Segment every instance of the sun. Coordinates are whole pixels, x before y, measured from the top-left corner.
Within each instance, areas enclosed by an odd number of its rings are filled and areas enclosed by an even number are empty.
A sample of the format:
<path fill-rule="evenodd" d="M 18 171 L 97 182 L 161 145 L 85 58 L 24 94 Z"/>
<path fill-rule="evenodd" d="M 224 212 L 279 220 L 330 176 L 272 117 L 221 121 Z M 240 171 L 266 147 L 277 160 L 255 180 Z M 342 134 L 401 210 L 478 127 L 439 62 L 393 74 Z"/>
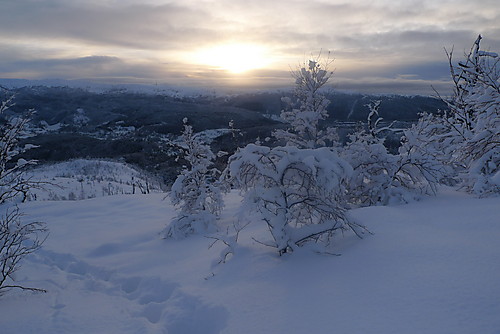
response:
<path fill-rule="evenodd" d="M 246 44 L 228 44 L 224 45 L 220 45 L 200 50 L 196 54 L 196 58 L 197 62 L 203 64 L 233 73 L 242 73 L 251 70 L 262 68 L 269 64 L 269 58 L 264 47 L 258 45 Z"/>

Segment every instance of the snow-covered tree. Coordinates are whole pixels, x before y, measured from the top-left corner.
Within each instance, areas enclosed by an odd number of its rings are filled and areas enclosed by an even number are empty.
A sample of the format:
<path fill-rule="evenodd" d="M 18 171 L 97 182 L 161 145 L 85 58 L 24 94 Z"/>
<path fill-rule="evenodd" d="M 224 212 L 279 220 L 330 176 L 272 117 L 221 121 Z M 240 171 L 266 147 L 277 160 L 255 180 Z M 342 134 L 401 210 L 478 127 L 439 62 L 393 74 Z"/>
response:
<path fill-rule="evenodd" d="M 328 117 L 327 108 L 330 102 L 321 92 L 321 88 L 327 83 L 333 74 L 328 68 L 331 62 L 327 61 L 322 65 L 319 58 L 313 59 L 299 67 L 296 71 L 292 71 L 292 75 L 295 79 L 295 89 L 293 98 L 287 97 L 283 97 L 281 101 L 285 103 L 286 107 L 281 113 L 281 117 L 286 123 L 290 124 L 290 128 L 286 130 L 279 130 L 275 131 L 274 136 L 279 140 L 285 141 L 287 145 L 302 148 L 312 148 L 325 146 L 328 142 L 337 139 L 336 132 L 333 128 L 328 128 L 321 130 L 318 123 Z"/>
<path fill-rule="evenodd" d="M 13 96 L 0 103 L 0 116 L 4 116 L 3 123 L 0 127 L 0 204 L 20 196 L 25 199 L 30 188 L 36 187 L 40 184 L 26 178 L 25 171 L 27 167 L 36 163 L 33 159 L 28 161 L 22 158 L 15 161 L 13 159 L 20 154 L 33 147 L 33 145 L 26 145 L 22 147 L 19 146 L 19 141 L 25 131 L 25 127 L 29 121 L 29 117 L 9 117 L 5 116 L 7 109 L 13 105 Z"/>
<path fill-rule="evenodd" d="M 280 254 L 291 252 L 309 241 L 328 243 L 335 232 L 349 230 L 359 235 L 363 229 L 347 217 L 347 206 L 345 199 L 345 184 L 352 171 L 350 165 L 340 158 L 330 148 L 302 149 L 291 146 L 270 148 L 253 144 L 249 144 L 230 157 L 228 171 L 234 183 L 239 187 L 244 198 L 242 209 L 246 212 L 258 212 L 269 229 L 272 239 L 268 244 L 276 248 Z"/>
<path fill-rule="evenodd" d="M 479 47 L 482 37 L 478 36 L 465 60 L 454 65 L 452 60 L 453 52 L 448 53 L 451 75 L 454 85 L 454 91 L 451 100 L 445 100 L 450 110 L 443 118 L 441 124 L 445 124 L 449 131 L 448 135 L 440 138 L 436 138 L 436 142 L 448 145 L 452 150 L 447 157 L 454 162 L 455 169 L 460 175 L 466 189 L 481 196 L 492 194 L 500 194 L 500 68 L 499 64 L 500 58 L 497 53 L 484 51 Z"/>
<path fill-rule="evenodd" d="M 170 197 L 172 203 L 178 207 L 179 213 L 166 229 L 166 237 L 180 238 L 191 234 L 215 229 L 215 222 L 220 213 L 223 206 L 223 202 L 220 182 L 218 181 L 220 172 L 213 165 L 215 155 L 209 146 L 202 143 L 193 132 L 192 126 L 188 124 L 188 120 L 184 118 L 184 129 L 181 137 L 182 141 L 181 145 L 185 153 L 184 159 L 186 160 L 187 164 L 175 181 L 171 188 Z"/>
<path fill-rule="evenodd" d="M 453 99 L 449 105 L 451 110 L 449 121 L 463 140 L 463 145 L 457 152 L 457 158 L 462 162 L 465 169 L 463 176 L 465 186 L 471 191 L 479 195 L 500 194 L 500 68 L 499 64 L 500 58 L 497 53 L 484 51 L 480 49 L 481 36 L 478 36 L 471 51 L 464 62 L 459 62 L 458 67 L 453 67 L 450 53 L 449 57 L 455 89 Z"/>
<path fill-rule="evenodd" d="M 42 292 L 47 292 L 43 289 L 25 286 L 16 283 L 15 274 L 20 267 L 23 258 L 39 249 L 45 240 L 47 230 L 45 223 L 37 222 L 24 223 L 22 220 L 22 215 L 17 207 L 11 207 L 6 209 L 5 213 L 0 218 L 0 297 L 4 291 L 14 288 Z"/>
<path fill-rule="evenodd" d="M 44 241 L 39 237 L 46 232 L 45 224 L 40 222 L 24 223 L 21 218 L 22 214 L 12 202 L 21 197 L 25 199 L 28 192 L 32 187 L 39 187 L 39 183 L 31 181 L 25 174 L 26 167 L 36 162 L 19 158 L 14 162 L 15 157 L 30 147 L 19 147 L 19 141 L 29 120 L 27 117 L 5 117 L 0 126 L 0 210 L 1 214 L 0 219 L 0 294 L 6 290 L 13 288 L 36 291 L 45 291 L 42 289 L 26 287 L 15 283 L 15 273 L 19 267 L 22 260 L 25 256 L 37 250 Z M 12 104 L 12 96 L 0 104 L 0 116 L 5 116 L 5 112 Z"/>
<path fill-rule="evenodd" d="M 404 132 L 398 165 L 400 166 L 398 181 L 407 187 L 424 192 L 434 192 L 438 183 L 453 185 L 459 183 L 469 191 L 482 196 L 500 193 L 500 77 L 499 58 L 496 53 L 480 50 L 481 35 L 476 40 L 465 60 L 453 65 L 453 52 L 447 53 L 454 89 L 451 99 L 441 99 L 448 104 L 448 110 L 442 115 L 423 114 L 418 122 Z"/>
<path fill-rule="evenodd" d="M 346 184 L 352 172 L 351 166 L 337 154 L 333 148 L 325 148 L 327 144 L 335 144 L 336 130 L 329 128 L 320 130 L 320 122 L 328 116 L 327 109 L 329 101 L 319 92 L 333 74 L 327 70 L 329 63 L 322 65 L 318 59 L 310 60 L 296 71 L 292 72 L 296 84 L 294 98 L 285 97 L 281 100 L 288 106 L 281 114 L 281 118 L 291 126 L 288 130 L 277 130 L 274 135 L 277 139 L 286 142 L 286 147 L 279 146 L 271 148 L 252 143 L 239 150 L 230 158 L 226 173 L 234 184 L 239 187 L 244 198 L 242 212 L 258 212 L 267 226 L 272 238 L 267 244 L 276 248 L 280 254 L 288 253 L 311 241 L 328 244 L 334 234 L 339 231 L 351 230 L 359 236 L 363 228 L 352 221 L 347 217 Z"/>

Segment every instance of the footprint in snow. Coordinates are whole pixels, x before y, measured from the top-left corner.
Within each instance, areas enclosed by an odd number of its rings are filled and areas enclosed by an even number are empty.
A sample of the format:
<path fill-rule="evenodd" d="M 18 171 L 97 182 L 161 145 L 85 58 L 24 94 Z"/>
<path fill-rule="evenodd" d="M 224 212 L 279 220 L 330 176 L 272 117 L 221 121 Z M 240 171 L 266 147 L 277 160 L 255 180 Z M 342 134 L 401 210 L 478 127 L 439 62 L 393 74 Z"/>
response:
<path fill-rule="evenodd" d="M 54 269 L 61 276 L 65 277 L 62 285 L 53 285 L 54 289 L 79 289 L 83 294 L 96 293 L 113 298 L 124 298 L 120 304 L 134 319 L 142 319 L 159 330 L 169 333 L 216 334 L 224 328 L 227 321 L 228 313 L 224 307 L 207 304 L 197 297 L 184 292 L 178 283 L 165 281 L 158 277 L 143 277 L 139 276 L 125 277 L 106 269 L 91 265 L 70 254 L 58 253 L 42 249 L 31 257 L 32 261 L 44 264 Z M 66 308 L 65 300 L 59 300 L 52 306 L 54 319 L 63 316 L 62 310 Z"/>

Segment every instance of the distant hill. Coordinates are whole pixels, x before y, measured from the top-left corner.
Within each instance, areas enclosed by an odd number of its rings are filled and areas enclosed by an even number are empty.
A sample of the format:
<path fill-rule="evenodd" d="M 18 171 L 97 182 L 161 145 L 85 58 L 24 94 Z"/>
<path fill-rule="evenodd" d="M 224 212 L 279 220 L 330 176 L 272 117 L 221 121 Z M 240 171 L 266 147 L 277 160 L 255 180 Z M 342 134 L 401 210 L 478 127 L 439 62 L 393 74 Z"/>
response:
<path fill-rule="evenodd" d="M 33 86 L 13 88 L 10 93 L 15 93 L 15 105 L 7 111 L 12 115 L 21 114 L 31 109 L 35 110 L 25 142 L 41 146 L 25 154 L 26 158 L 38 159 L 41 163 L 64 161 L 70 159 L 84 158 L 115 159 L 136 165 L 160 176 L 169 184 L 177 174 L 182 162 L 174 159 L 179 149 L 174 143 L 182 130 L 182 119 L 187 117 L 196 132 L 212 130 L 210 136 L 214 150 L 232 152 L 238 147 L 270 136 L 275 129 L 285 127 L 278 117 L 284 107 L 280 99 L 291 92 L 275 91 L 225 96 L 203 95 L 184 96 L 156 93 L 141 93 L 120 89 L 98 92 L 81 88 Z M 447 107 L 443 102 L 434 98 L 418 96 L 374 96 L 358 94 L 329 93 L 328 97 L 331 101 L 328 110 L 330 117 L 322 124 L 338 126 L 343 139 L 353 126 L 366 120 L 368 113 L 367 104 L 375 100 L 381 100 L 380 115 L 387 121 L 396 120 L 410 122 L 416 120 L 421 112 L 435 113 Z M 230 120 L 239 131 L 236 137 L 227 129 Z M 3 92 L 0 100 L 4 99 L 8 92 Z"/>
<path fill-rule="evenodd" d="M 325 93 L 330 102 L 328 109 L 330 121 L 366 121 L 369 111 L 367 105 L 372 101 L 381 100 L 380 114 L 385 120 L 413 121 L 419 119 L 418 114 L 423 112 L 436 113 L 440 110 L 445 110 L 447 107 L 445 103 L 439 99 L 431 97 L 421 96 L 379 95 L 353 94 L 340 93 Z M 273 93 L 260 93 L 239 95 L 234 97 L 228 98 L 226 104 L 236 107 L 266 114 L 274 114 L 279 115 L 280 111 L 284 107 L 281 102 L 281 97 L 291 93 L 275 92 Z"/>

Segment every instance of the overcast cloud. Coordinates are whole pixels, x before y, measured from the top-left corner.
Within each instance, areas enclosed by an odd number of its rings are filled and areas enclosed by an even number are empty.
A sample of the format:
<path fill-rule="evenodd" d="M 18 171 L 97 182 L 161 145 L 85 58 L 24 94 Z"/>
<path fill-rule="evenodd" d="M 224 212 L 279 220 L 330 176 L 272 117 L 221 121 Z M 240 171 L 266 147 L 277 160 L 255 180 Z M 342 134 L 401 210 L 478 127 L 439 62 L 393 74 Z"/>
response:
<path fill-rule="evenodd" d="M 484 36 L 482 46 L 500 52 L 500 7 L 497 0 L 386 1 L 284 0 L 174 0 L 170 1 L 150 0 L 3 0 L 0 5 L 0 77 L 36 79 L 44 78 L 125 80 L 148 83 L 161 82 L 194 86 L 199 85 L 243 85 L 269 87 L 278 87 L 293 83 L 289 78 L 289 69 L 319 50 L 330 50 L 334 59 L 335 76 L 332 82 L 336 88 L 362 91 L 379 92 L 432 93 L 430 86 L 445 87 L 448 73 L 446 57 L 443 48 L 454 48 L 458 60 L 470 47 L 479 33 Z M 196 61 L 196 54 L 203 48 L 232 43 L 247 43 L 264 47 L 269 61 L 266 68 L 237 76 Z"/>

